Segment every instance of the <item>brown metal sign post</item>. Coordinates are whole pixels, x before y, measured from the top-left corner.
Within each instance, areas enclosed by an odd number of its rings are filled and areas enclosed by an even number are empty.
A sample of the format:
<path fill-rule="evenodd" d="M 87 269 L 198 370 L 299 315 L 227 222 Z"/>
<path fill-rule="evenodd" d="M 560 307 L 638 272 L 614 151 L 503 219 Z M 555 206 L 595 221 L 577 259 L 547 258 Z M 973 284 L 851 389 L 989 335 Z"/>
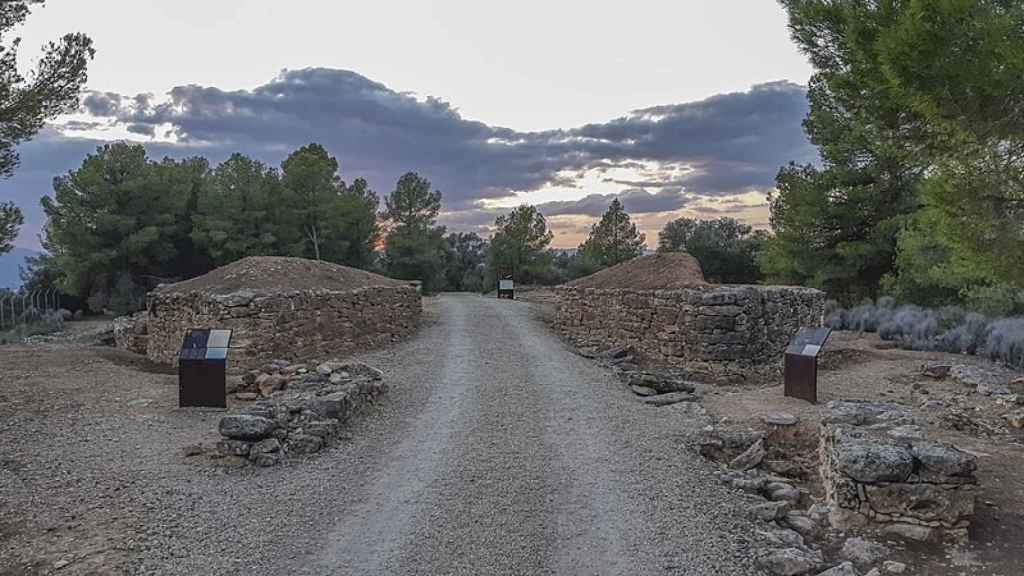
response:
<path fill-rule="evenodd" d="M 801 328 L 785 351 L 784 368 L 784 395 L 805 400 L 811 403 L 817 403 L 817 357 L 831 333 L 831 328 Z"/>
<path fill-rule="evenodd" d="M 193 329 L 185 336 L 179 355 L 179 407 L 203 407 L 226 408 L 226 393 L 225 389 L 227 353 L 232 330 Z"/>

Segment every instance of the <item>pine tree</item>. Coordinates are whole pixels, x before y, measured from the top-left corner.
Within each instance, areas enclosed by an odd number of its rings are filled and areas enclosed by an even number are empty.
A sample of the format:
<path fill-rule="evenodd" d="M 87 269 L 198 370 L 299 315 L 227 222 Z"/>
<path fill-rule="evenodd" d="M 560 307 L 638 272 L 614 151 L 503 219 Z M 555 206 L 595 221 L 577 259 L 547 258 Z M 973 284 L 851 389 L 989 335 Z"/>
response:
<path fill-rule="evenodd" d="M 618 198 L 615 198 L 599 222 L 592 226 L 589 238 L 580 246 L 579 250 L 601 266 L 612 266 L 636 257 L 642 254 L 645 244 L 645 235 L 639 232 Z"/>

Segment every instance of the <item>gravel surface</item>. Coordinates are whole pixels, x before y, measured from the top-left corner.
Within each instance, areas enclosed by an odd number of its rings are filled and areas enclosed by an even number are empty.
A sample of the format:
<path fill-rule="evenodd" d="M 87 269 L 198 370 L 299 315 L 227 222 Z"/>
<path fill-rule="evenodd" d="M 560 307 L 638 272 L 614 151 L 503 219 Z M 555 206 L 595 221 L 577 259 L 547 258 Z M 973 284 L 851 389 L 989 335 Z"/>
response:
<path fill-rule="evenodd" d="M 384 402 L 352 427 L 352 439 L 312 458 L 269 469 L 225 469 L 178 453 L 188 443 L 213 440 L 218 413 L 175 410 L 175 376 L 142 371 L 90 348 L 5 348 L 0 353 L 0 436 L 4 441 L 0 472 L 0 574 L 49 573 L 61 562 L 60 573 L 234 574 L 755 574 L 748 547 L 754 528 L 743 517 L 744 499 L 727 491 L 711 475 L 712 469 L 686 445 L 698 425 L 683 406 L 644 406 L 606 370 L 574 354 L 537 319 L 530 304 L 463 295 L 428 299 L 428 322 L 417 336 L 394 347 L 358 358 L 382 369 L 392 390 Z"/>

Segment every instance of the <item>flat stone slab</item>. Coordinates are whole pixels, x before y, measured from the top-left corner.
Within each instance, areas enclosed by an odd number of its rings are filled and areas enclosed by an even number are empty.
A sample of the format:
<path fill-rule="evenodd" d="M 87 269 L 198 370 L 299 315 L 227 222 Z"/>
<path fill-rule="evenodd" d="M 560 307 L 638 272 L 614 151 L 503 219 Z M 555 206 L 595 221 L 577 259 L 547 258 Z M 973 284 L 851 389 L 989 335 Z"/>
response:
<path fill-rule="evenodd" d="M 638 396 L 647 397 L 657 395 L 657 391 L 651 388 L 643 386 L 637 385 L 630 385 L 630 389 Z"/>
<path fill-rule="evenodd" d="M 682 402 L 694 402 L 698 400 L 697 395 L 687 392 L 672 392 L 674 393 L 661 394 L 645 397 L 641 400 L 646 404 L 656 406 L 665 406 Z"/>
<path fill-rule="evenodd" d="M 798 417 L 787 413 L 772 413 L 762 417 L 763 422 L 770 425 L 781 426 L 791 426 L 796 424 L 800 421 Z"/>

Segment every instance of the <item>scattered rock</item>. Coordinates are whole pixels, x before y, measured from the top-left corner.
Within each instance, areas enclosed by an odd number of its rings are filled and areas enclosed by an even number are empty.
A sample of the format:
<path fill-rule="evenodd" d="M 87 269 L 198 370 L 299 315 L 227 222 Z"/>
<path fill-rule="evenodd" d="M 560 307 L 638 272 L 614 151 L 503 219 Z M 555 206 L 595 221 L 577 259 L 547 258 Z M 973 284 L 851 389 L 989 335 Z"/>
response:
<path fill-rule="evenodd" d="M 247 414 L 231 414 L 220 418 L 219 431 L 221 435 L 231 439 L 244 440 L 260 440 L 269 436 L 276 426 L 274 421 L 264 417 Z"/>
<path fill-rule="evenodd" d="M 758 531 L 758 534 L 774 547 L 783 548 L 793 547 L 803 549 L 806 547 L 804 539 L 800 534 L 790 529 L 780 527 L 766 531 Z"/>
<path fill-rule="evenodd" d="M 916 425 L 901 425 L 887 431 L 887 434 L 892 437 L 898 439 L 912 440 L 917 439 L 923 439 L 925 435 L 921 427 Z"/>
<path fill-rule="evenodd" d="M 71 564 L 71 561 L 61 559 L 54 563 L 53 567 L 56 571 L 62 569 Z"/>
<path fill-rule="evenodd" d="M 191 457 L 201 455 L 203 452 L 203 446 L 200 444 L 194 444 L 183 447 L 181 451 L 184 457 Z"/>
<path fill-rule="evenodd" d="M 673 392 L 669 393 L 643 397 L 642 401 L 646 404 L 654 406 L 666 406 L 682 402 L 694 402 L 699 399 L 695 394 L 688 392 Z"/>
<path fill-rule="evenodd" d="M 907 539 L 923 542 L 933 540 L 933 528 L 926 526 L 911 524 L 896 523 L 887 525 L 883 528 L 884 532 Z"/>
<path fill-rule="evenodd" d="M 653 396 L 659 393 L 655 390 L 644 386 L 630 385 L 630 388 L 636 395 L 644 397 Z"/>
<path fill-rule="evenodd" d="M 256 400 L 259 398 L 259 394 L 252 392 L 236 392 L 234 396 L 237 400 L 250 401 Z"/>
<path fill-rule="evenodd" d="M 757 467 L 763 460 L 766 454 L 763 442 L 763 439 L 759 439 L 745 451 L 732 460 L 729 464 L 729 468 L 736 470 L 748 470 Z"/>
<path fill-rule="evenodd" d="M 796 488 L 789 484 L 780 482 L 770 482 L 765 487 L 765 491 L 769 500 L 776 501 L 785 501 L 795 503 L 799 501 L 801 497 L 800 491 Z"/>
<path fill-rule="evenodd" d="M 690 393 L 694 392 L 696 388 L 693 383 L 683 380 L 658 374 L 648 372 L 630 373 L 628 380 L 629 386 L 637 386 L 649 388 L 660 394 L 679 392 L 686 392 Z"/>
<path fill-rule="evenodd" d="M 1019 410 L 1006 415 L 1005 417 L 1009 426 L 1013 428 L 1019 429 L 1024 428 L 1024 410 Z"/>
<path fill-rule="evenodd" d="M 303 455 L 315 453 L 323 447 L 324 443 L 322 437 L 299 433 L 289 435 L 286 441 L 287 450 L 292 453 Z"/>
<path fill-rule="evenodd" d="M 719 462 L 728 462 L 745 451 L 756 442 L 764 437 L 764 433 L 757 431 L 750 430 L 717 428 L 709 426 L 703 430 L 698 439 L 699 451 L 703 457 Z"/>
<path fill-rule="evenodd" d="M 798 417 L 787 413 L 773 413 L 762 417 L 762 421 L 767 424 L 777 426 L 791 426 L 796 424 L 800 421 Z"/>
<path fill-rule="evenodd" d="M 260 395 L 264 397 L 268 397 L 275 391 L 283 389 L 287 381 L 284 377 L 278 374 L 269 374 L 265 373 L 256 378 L 255 385 Z"/>
<path fill-rule="evenodd" d="M 751 518 L 767 522 L 782 519 L 788 512 L 790 508 L 790 503 L 783 501 L 775 502 L 761 502 L 752 506 L 747 510 Z"/>
<path fill-rule="evenodd" d="M 814 537 L 819 533 L 819 525 L 807 515 L 799 512 L 789 511 L 781 520 L 782 524 L 801 534 L 806 538 Z"/>
<path fill-rule="evenodd" d="M 889 549 L 883 545 L 863 539 L 859 537 L 853 537 L 846 540 L 840 552 L 840 557 L 850 561 L 862 567 L 865 567 L 873 564 L 890 554 Z"/>
<path fill-rule="evenodd" d="M 903 563 L 895 561 L 885 561 L 883 564 L 883 568 L 887 573 L 892 574 L 901 574 L 905 572 L 907 565 Z"/>
<path fill-rule="evenodd" d="M 217 443 L 217 450 L 219 454 L 226 456 L 231 456 L 248 457 L 252 444 L 253 443 L 241 440 L 223 439 Z"/>
<path fill-rule="evenodd" d="M 829 413 L 823 420 L 825 424 L 846 424 L 854 426 L 886 425 L 895 426 L 914 423 L 914 419 L 907 407 L 897 404 L 891 403 L 851 400 L 835 400 L 828 403 Z"/>
<path fill-rule="evenodd" d="M 858 576 L 857 572 L 851 562 L 845 562 L 818 574 L 818 576 Z"/>
<path fill-rule="evenodd" d="M 769 573 L 778 576 L 798 576 L 807 574 L 820 568 L 823 563 L 823 559 L 820 552 L 813 553 L 793 547 L 788 548 L 775 549 L 762 554 L 758 557 L 758 564 Z"/>
<path fill-rule="evenodd" d="M 257 454 L 273 453 L 279 451 L 281 447 L 280 441 L 275 438 L 267 438 L 253 445 L 250 451 L 250 456 Z"/>
<path fill-rule="evenodd" d="M 610 364 L 613 366 L 620 366 L 624 365 L 628 363 L 633 363 L 635 359 L 631 356 L 624 356 L 622 357 L 615 357 L 610 360 Z"/>
<path fill-rule="evenodd" d="M 605 357 L 611 359 L 620 359 L 629 356 L 629 348 L 625 346 L 616 346 L 606 351 L 604 354 Z"/>
<path fill-rule="evenodd" d="M 953 364 L 945 363 L 931 363 L 922 365 L 921 374 L 927 377 L 935 379 L 943 379 L 947 377 L 953 367 Z"/>

